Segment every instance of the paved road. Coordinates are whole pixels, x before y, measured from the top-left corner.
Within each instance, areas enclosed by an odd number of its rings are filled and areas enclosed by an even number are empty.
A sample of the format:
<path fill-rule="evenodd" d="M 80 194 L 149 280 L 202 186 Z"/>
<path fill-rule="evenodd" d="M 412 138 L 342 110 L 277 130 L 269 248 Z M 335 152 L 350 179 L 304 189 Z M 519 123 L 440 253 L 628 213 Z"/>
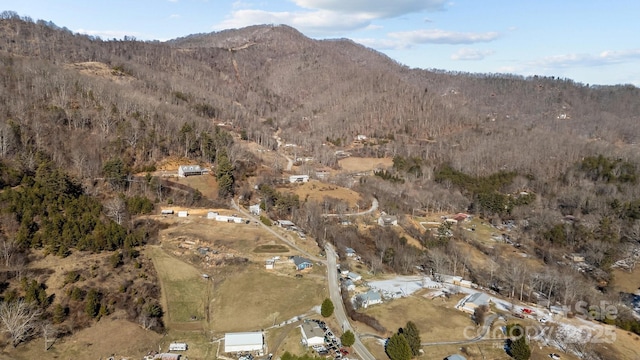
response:
<path fill-rule="evenodd" d="M 316 261 L 324 263 L 325 260 L 318 257 L 297 246 L 297 245 L 268 226 L 263 223 L 253 215 L 248 212 L 237 204 L 234 199 L 231 199 L 231 207 L 241 213 L 245 217 L 257 221 L 257 223 L 275 236 L 279 239 L 306 256 L 310 259 Z"/>
<path fill-rule="evenodd" d="M 352 347 L 357 355 L 364 360 L 376 360 L 375 358 L 364 345 L 361 341 L 358 335 L 352 328 L 346 313 L 340 292 L 340 288 L 338 283 L 337 264 L 337 255 L 332 245 L 327 243 L 325 247 L 325 251 L 327 259 L 327 272 L 330 294 L 330 298 L 334 305 L 334 313 L 339 324 L 341 323 L 343 331 L 351 330 L 355 336 L 355 342 Z"/>
<path fill-rule="evenodd" d="M 377 210 L 379 205 L 378 199 L 374 198 L 373 198 L 371 207 L 365 211 L 353 213 L 337 214 L 324 214 L 321 216 L 326 217 L 333 217 L 352 216 L 360 216 L 369 214 Z"/>

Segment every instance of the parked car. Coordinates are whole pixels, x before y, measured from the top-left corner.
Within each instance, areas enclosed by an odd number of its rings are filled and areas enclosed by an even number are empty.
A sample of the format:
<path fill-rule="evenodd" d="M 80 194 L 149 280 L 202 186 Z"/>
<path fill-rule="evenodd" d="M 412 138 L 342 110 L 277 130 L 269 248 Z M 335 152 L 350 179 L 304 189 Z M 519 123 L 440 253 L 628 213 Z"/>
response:
<path fill-rule="evenodd" d="M 339 350 L 341 354 L 345 356 L 349 354 L 349 353 L 346 349 L 342 348 L 339 349 Z"/>

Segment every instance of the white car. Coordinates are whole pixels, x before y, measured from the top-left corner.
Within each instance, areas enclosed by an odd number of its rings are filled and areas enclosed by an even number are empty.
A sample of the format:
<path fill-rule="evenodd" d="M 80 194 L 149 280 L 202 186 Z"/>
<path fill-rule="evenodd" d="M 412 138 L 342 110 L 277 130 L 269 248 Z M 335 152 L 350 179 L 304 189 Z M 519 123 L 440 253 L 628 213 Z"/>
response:
<path fill-rule="evenodd" d="M 550 320 L 546 317 L 542 317 L 544 318 L 540 318 L 539 321 L 539 322 L 544 323 L 546 323 Z"/>

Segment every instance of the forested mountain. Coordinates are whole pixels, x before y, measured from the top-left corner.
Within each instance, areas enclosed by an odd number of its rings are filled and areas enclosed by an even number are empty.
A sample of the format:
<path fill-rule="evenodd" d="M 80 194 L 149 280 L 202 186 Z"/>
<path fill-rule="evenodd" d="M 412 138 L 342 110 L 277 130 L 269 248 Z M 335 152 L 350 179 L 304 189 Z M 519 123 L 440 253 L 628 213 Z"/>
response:
<path fill-rule="evenodd" d="M 466 211 L 499 225 L 508 220 L 521 226 L 519 242 L 554 272 L 563 253 L 582 252 L 595 269 L 587 275 L 572 273 L 561 282 L 538 271 L 535 286 L 565 303 L 607 295 L 612 263 L 638 251 L 640 244 L 640 148 L 640 89 L 632 86 L 594 86 L 552 77 L 522 77 L 504 74 L 467 74 L 408 68 L 381 54 L 348 40 L 313 40 L 286 26 L 259 26 L 188 36 L 166 42 L 143 42 L 131 38 L 108 40 L 73 33 L 65 28 L 5 12 L 0 15 L 0 183 L 3 213 L 17 215 L 1 226 L 5 237 L 18 228 L 16 242 L 22 249 L 45 248 L 49 253 L 65 256 L 69 249 L 117 252 L 115 264 L 123 259 L 139 265 L 131 249 L 144 244 L 152 231 L 140 226 L 122 226 L 104 207 L 141 214 L 148 202 L 162 199 L 144 185 L 135 199 L 122 194 L 134 173 L 151 171 L 167 157 L 180 157 L 207 164 L 216 164 L 218 179 L 226 179 L 222 197 L 243 191 L 252 196 L 243 181 L 257 170 L 260 161 L 234 139 L 248 140 L 276 150 L 276 134 L 288 143 L 296 144 L 324 167 L 339 167 L 336 151 L 353 142 L 357 135 L 364 135 L 372 141 L 353 151 L 353 156 L 393 157 L 393 166 L 361 180 L 356 189 L 363 195 L 375 195 L 386 212 L 401 215 L 420 209 L 430 211 Z M 387 228 L 373 235 L 351 228 L 320 226 L 320 205 L 281 200 L 280 216 L 291 217 L 315 236 L 356 247 L 372 270 L 389 269 L 407 273 L 416 264 L 445 264 L 468 271 L 477 282 L 513 291 L 534 270 L 513 274 L 505 270 L 501 279 L 460 259 L 462 254 L 447 240 L 402 223 L 406 230 L 425 247 L 417 251 Z M 140 304 L 131 318 L 159 317 L 155 302 Z M 275 204 L 282 195 L 267 185 L 256 191 Z M 27 199 L 51 200 L 56 195 L 59 203 L 31 208 Z M 71 208 L 82 202 L 87 218 L 77 219 Z M 200 201 L 196 193 L 184 201 Z M 464 240 L 463 234 L 454 233 L 455 241 Z M 509 270 L 513 263 L 496 264 Z M 147 179 L 148 188 L 159 185 Z"/>

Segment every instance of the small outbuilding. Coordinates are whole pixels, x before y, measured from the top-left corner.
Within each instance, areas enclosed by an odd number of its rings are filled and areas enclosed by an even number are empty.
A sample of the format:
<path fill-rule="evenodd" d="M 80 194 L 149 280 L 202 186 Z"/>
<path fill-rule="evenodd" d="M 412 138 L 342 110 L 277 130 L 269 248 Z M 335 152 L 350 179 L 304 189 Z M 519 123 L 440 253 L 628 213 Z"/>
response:
<path fill-rule="evenodd" d="M 179 211 L 178 213 L 178 217 L 188 217 L 188 211 Z"/>
<path fill-rule="evenodd" d="M 188 347 L 187 343 L 181 342 L 175 342 L 169 344 L 169 351 L 185 351 L 189 348 Z"/>
<path fill-rule="evenodd" d="M 309 175 L 293 175 L 289 177 L 289 182 L 292 183 L 305 183 L 309 181 Z"/>
<path fill-rule="evenodd" d="M 236 333 L 226 333 L 224 340 L 224 352 L 227 353 L 252 352 L 262 352 L 264 347 L 264 337 L 262 332 L 240 332 Z"/>

